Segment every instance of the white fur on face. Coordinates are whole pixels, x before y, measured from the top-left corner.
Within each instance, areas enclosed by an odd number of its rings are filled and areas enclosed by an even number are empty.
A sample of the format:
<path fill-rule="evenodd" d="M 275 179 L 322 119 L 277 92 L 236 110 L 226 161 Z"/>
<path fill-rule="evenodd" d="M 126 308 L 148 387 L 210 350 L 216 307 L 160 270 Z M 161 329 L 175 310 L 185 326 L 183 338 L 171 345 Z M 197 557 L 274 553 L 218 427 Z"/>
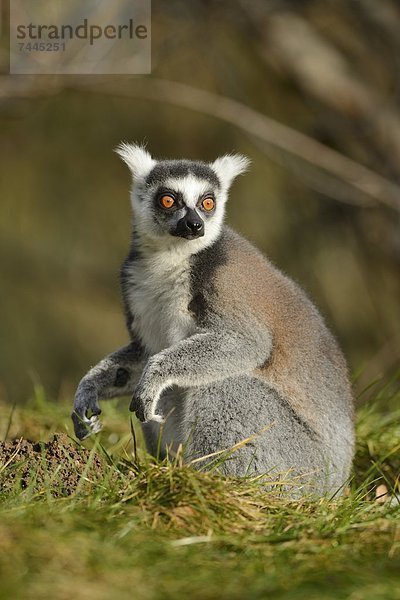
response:
<path fill-rule="evenodd" d="M 213 193 L 213 186 L 206 180 L 200 179 L 191 174 L 182 178 L 171 178 L 166 180 L 164 184 L 166 188 L 182 193 L 185 204 L 190 208 L 195 209 L 200 196 L 202 196 L 208 192 Z"/>

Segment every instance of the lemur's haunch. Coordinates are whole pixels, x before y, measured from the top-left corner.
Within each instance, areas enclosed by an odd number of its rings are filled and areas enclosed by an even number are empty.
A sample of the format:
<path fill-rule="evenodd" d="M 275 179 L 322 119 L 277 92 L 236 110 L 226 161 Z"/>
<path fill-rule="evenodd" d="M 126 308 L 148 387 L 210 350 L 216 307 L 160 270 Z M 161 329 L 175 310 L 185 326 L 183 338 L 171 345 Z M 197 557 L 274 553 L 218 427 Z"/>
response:
<path fill-rule="evenodd" d="M 251 244 L 223 225 L 228 190 L 233 179 L 247 168 L 248 160 L 240 155 L 225 156 L 210 164 L 185 160 L 155 160 L 141 146 L 122 144 L 117 151 L 133 173 L 134 184 L 131 195 L 134 217 L 132 245 L 121 271 L 122 291 L 131 343 L 107 357 L 89 371 L 79 384 L 72 416 L 77 437 L 81 439 L 100 430 L 98 400 L 129 394 L 133 395 L 130 408 L 140 418 L 149 452 L 156 452 L 160 434 L 162 452 L 176 449 L 182 443 L 187 460 L 228 449 L 247 438 L 252 438 L 222 463 L 221 469 L 228 474 L 236 475 L 272 473 L 278 478 L 288 473 L 300 482 L 293 494 L 312 491 L 318 494 L 340 490 L 349 474 L 354 445 L 352 396 L 344 357 L 316 308 L 300 288 L 277 269 Z"/>

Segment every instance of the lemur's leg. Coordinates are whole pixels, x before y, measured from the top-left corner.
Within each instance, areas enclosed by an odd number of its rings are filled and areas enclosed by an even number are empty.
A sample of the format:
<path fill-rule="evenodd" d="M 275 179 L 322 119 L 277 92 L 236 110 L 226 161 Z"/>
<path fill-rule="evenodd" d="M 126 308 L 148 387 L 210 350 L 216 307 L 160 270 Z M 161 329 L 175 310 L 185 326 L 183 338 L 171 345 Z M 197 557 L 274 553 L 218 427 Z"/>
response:
<path fill-rule="evenodd" d="M 141 374 L 146 362 L 142 347 L 137 343 L 133 342 L 104 358 L 85 375 L 80 382 L 75 395 L 74 408 L 71 416 L 73 421 L 75 433 L 79 439 L 83 439 L 101 430 L 101 424 L 97 416 L 102 412 L 99 406 L 99 400 L 108 399 L 118 396 L 131 394 Z"/>
<path fill-rule="evenodd" d="M 240 332 L 224 328 L 219 328 L 212 331 L 196 334 L 158 353 L 150 358 L 143 372 L 131 402 L 130 410 L 135 411 L 137 416 L 142 422 L 151 421 L 163 422 L 163 416 L 156 414 L 156 405 L 163 390 L 173 385 L 185 388 L 195 386 L 203 385 L 224 379 L 229 376 L 248 373 L 265 363 L 271 352 L 272 344 L 270 335 L 265 329 L 261 329 L 258 323 L 251 324 L 247 323 Z"/>

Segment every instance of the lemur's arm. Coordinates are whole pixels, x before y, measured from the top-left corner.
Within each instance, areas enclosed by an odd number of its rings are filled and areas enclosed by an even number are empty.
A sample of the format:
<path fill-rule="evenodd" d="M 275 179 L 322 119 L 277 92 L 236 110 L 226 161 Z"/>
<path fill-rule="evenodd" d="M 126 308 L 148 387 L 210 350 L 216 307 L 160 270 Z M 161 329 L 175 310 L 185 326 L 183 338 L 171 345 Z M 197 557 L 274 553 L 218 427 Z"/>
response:
<path fill-rule="evenodd" d="M 270 355 L 272 348 L 271 335 L 257 323 L 248 323 L 245 327 L 233 328 L 221 326 L 215 329 L 196 334 L 158 353 L 150 358 L 143 372 L 132 399 L 130 410 L 135 411 L 138 418 L 143 422 L 151 420 L 162 422 L 164 417 L 156 414 L 156 406 L 159 398 L 164 389 L 174 385 L 185 387 L 200 386 L 232 376 L 247 373 L 264 364 Z"/>
<path fill-rule="evenodd" d="M 75 433 L 79 439 L 83 439 L 101 430 L 101 424 L 97 416 L 102 412 L 99 406 L 99 400 L 112 398 L 118 396 L 131 395 L 138 381 L 148 358 L 143 351 L 142 346 L 136 342 L 132 342 L 104 358 L 85 375 L 80 382 L 75 396 L 74 409 L 71 416 L 73 421 Z"/>

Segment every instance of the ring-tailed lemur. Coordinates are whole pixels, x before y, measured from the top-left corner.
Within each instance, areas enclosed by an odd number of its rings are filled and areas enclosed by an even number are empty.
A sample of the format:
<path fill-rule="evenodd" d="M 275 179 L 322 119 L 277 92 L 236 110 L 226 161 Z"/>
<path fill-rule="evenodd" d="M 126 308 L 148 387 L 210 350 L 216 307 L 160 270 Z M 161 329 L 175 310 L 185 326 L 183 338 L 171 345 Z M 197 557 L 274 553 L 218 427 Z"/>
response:
<path fill-rule="evenodd" d="M 154 160 L 143 147 L 121 143 L 117 151 L 132 172 L 134 183 L 131 194 L 134 218 L 132 245 L 121 271 L 122 291 L 131 343 L 103 359 L 80 381 L 72 415 L 77 437 L 81 439 L 100 430 L 98 400 L 133 393 L 130 408 L 141 421 L 148 449 L 155 454 L 160 434 L 164 452 L 183 444 L 187 459 L 213 454 L 251 437 L 222 467 L 228 474 L 276 472 L 303 475 L 317 494 L 340 488 L 348 477 L 353 455 L 353 401 L 344 357 L 315 307 L 299 287 L 277 269 L 252 245 L 223 224 L 228 189 L 234 178 L 246 170 L 249 161 L 241 155 L 226 155 L 210 164 L 185 160 Z"/>

